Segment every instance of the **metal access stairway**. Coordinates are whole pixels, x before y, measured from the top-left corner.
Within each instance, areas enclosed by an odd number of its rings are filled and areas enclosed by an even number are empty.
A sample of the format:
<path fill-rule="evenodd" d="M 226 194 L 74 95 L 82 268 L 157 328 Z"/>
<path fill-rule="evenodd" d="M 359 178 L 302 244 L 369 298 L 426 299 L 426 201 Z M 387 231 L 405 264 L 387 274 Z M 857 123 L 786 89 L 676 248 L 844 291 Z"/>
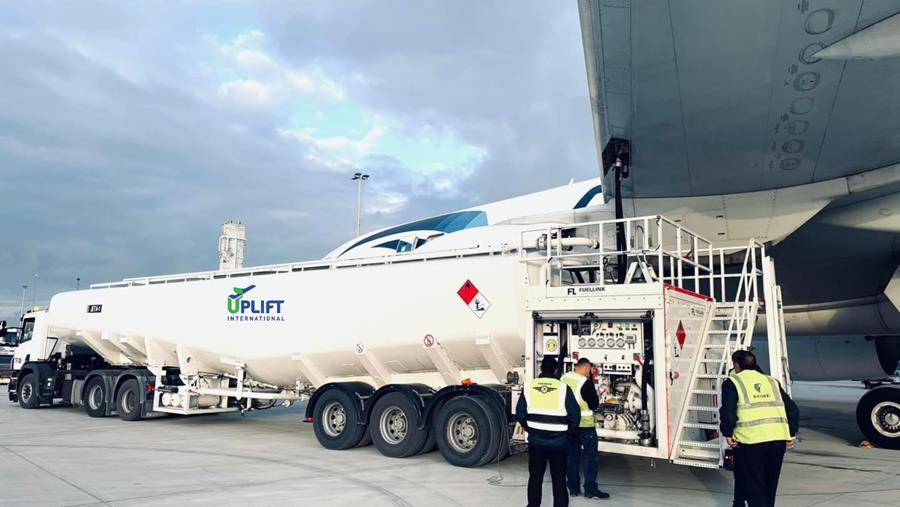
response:
<path fill-rule="evenodd" d="M 719 433 L 719 419 L 718 414 L 722 384 L 731 368 L 730 356 L 736 350 L 749 348 L 760 308 L 765 307 L 768 322 L 780 323 L 780 294 L 775 280 L 773 262 L 766 256 L 764 246 L 751 241 L 745 252 L 741 274 L 729 274 L 724 271 L 724 253 L 720 254 L 723 259 L 715 276 L 721 283 L 720 301 L 716 301 L 708 318 L 698 354 L 691 369 L 690 387 L 677 424 L 670 454 L 673 463 L 706 468 L 719 468 L 723 463 L 725 444 Z M 767 326 L 771 363 L 785 366 L 783 326 Z M 786 368 L 773 368 L 773 374 L 786 386 Z M 726 290 L 726 280 L 737 281 L 736 290 Z M 761 297 L 763 293 L 776 299 L 766 306 Z"/>

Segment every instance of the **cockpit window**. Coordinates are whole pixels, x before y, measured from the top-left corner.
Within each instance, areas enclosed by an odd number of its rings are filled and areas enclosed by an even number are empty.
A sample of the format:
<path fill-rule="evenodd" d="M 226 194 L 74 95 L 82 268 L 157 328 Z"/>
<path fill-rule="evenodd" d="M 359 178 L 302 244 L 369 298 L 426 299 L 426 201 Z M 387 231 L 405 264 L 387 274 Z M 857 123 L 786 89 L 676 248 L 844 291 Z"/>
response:
<path fill-rule="evenodd" d="M 341 253 L 342 255 L 362 244 L 372 242 L 376 240 L 404 233 L 409 233 L 417 231 L 433 231 L 447 234 L 470 228 L 487 226 L 487 214 L 482 211 L 463 211 L 430 218 L 386 229 L 363 238 L 358 241 Z M 393 242 L 391 241 L 385 244 L 376 245 L 377 248 Z"/>

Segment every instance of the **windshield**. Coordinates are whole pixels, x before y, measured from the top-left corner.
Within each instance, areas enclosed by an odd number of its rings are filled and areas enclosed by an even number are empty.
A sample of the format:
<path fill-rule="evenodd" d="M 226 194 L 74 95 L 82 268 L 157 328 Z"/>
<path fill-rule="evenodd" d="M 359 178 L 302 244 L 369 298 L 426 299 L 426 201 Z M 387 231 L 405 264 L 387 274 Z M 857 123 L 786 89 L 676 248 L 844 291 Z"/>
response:
<path fill-rule="evenodd" d="M 31 340 L 34 327 L 34 319 L 25 322 L 24 325 L 22 337 L 20 341 L 20 344 Z"/>
<path fill-rule="evenodd" d="M 8 329 L 2 334 L 0 334 L 0 345 L 4 345 L 15 346 L 17 343 L 17 330 L 13 329 Z"/>

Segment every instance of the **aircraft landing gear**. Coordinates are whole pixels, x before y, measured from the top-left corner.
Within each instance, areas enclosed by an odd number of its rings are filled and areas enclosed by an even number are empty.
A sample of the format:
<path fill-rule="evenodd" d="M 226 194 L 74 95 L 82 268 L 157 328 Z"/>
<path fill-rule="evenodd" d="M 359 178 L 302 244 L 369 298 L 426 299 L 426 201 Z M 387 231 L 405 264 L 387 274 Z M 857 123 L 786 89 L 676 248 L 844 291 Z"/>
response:
<path fill-rule="evenodd" d="M 868 440 L 876 446 L 889 449 L 900 450 L 900 386 L 880 386 L 866 393 L 860 400 L 857 406 L 857 421 L 860 429 Z"/>

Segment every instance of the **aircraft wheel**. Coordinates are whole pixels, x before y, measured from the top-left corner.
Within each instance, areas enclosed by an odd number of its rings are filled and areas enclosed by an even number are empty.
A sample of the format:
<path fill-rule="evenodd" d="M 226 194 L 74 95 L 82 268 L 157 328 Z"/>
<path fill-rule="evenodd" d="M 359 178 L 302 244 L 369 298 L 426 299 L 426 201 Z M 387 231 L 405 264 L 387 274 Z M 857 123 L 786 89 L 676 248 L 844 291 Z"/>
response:
<path fill-rule="evenodd" d="M 881 386 L 870 391 L 861 398 L 857 406 L 857 420 L 860 430 L 871 443 L 879 447 L 896 450 L 900 449 L 900 388 L 889 386 Z"/>

